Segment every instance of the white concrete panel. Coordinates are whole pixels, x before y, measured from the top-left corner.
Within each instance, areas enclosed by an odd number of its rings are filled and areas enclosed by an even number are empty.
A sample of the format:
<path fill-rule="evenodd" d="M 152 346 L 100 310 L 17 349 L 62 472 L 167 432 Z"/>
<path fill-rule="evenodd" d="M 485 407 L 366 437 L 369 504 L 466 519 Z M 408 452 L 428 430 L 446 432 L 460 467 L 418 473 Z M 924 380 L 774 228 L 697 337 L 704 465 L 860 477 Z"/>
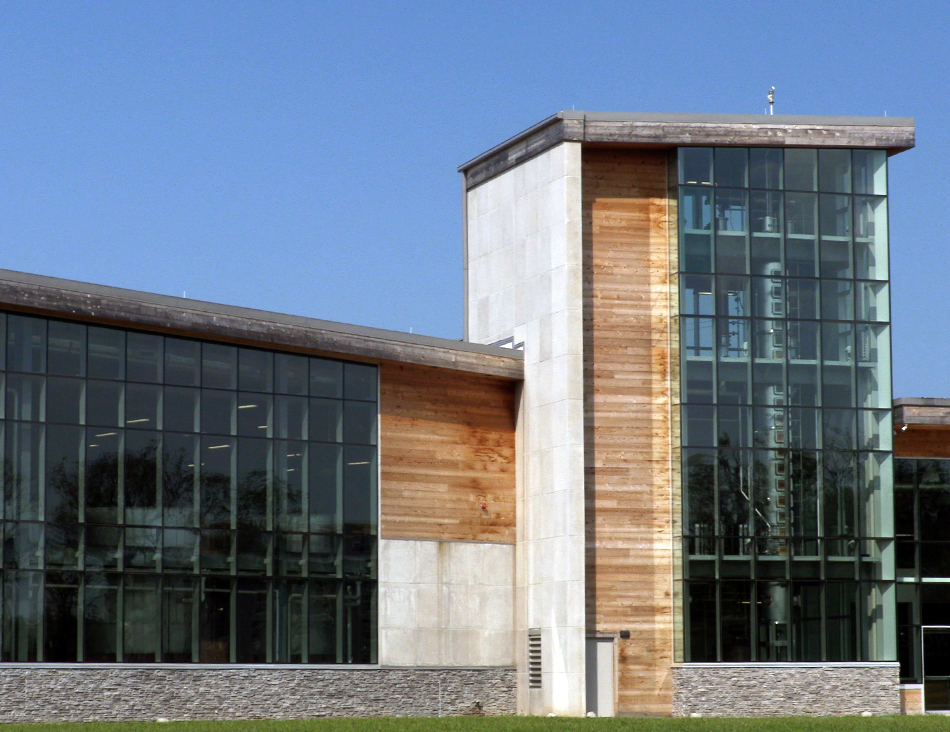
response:
<path fill-rule="evenodd" d="M 478 270 L 477 296 L 470 288 L 468 332 L 473 339 L 490 342 L 514 335 L 516 329 L 525 342 L 525 374 L 518 435 L 521 442 L 518 489 L 520 575 L 516 596 L 521 598 L 519 640 L 530 626 L 542 628 L 543 643 L 557 642 L 543 653 L 557 662 L 546 666 L 542 708 L 521 708 L 526 712 L 582 715 L 585 711 L 584 554 L 583 372 L 582 349 L 581 145 L 565 142 L 480 185 L 467 195 L 479 197 L 478 206 L 468 205 L 468 231 L 481 239 L 468 245 L 470 258 L 494 249 L 514 263 L 507 271 L 496 267 Z M 501 220 L 489 216 L 487 208 L 511 211 L 510 228 Z M 485 316 L 476 309 L 487 295 L 490 312 Z M 518 694 L 522 701 L 538 695 Z M 477 226 L 472 218 L 484 220 Z"/>
<path fill-rule="evenodd" d="M 385 665 L 431 666 L 440 665 L 478 666 L 514 664 L 514 545 L 482 542 L 445 542 L 383 539 L 380 543 L 379 616 L 379 661 Z M 509 640 L 499 648 L 490 640 L 506 636 Z"/>

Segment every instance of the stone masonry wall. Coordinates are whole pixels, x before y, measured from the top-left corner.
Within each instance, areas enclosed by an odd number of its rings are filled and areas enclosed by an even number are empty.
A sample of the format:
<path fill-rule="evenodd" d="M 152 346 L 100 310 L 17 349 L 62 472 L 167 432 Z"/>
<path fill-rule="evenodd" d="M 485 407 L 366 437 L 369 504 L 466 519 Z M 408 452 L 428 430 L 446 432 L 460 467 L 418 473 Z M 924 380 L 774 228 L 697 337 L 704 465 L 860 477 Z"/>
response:
<path fill-rule="evenodd" d="M 899 683 L 899 665 L 895 663 L 863 664 L 724 664 L 686 664 L 673 666 L 674 695 L 673 700 L 673 716 L 778 716 L 809 715 L 814 716 L 859 715 L 866 712 L 876 715 L 897 715 L 901 713 Z"/>
<path fill-rule="evenodd" d="M 94 721 L 234 719 L 294 719 L 326 717 L 505 715 L 516 714 L 515 670 L 511 668 L 454 668 L 450 669 L 241 667 L 219 668 L 171 666 L 73 666 L 20 665 L 0 667 L 0 722 L 13 723 Z"/>

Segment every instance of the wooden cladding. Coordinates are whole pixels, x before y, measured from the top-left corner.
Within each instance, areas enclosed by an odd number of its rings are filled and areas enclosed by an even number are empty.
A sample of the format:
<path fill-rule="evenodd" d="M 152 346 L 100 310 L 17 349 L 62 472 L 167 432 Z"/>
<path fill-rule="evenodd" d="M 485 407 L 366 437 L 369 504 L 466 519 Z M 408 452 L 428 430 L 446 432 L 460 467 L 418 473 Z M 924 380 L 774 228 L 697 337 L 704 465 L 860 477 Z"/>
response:
<path fill-rule="evenodd" d="M 894 457 L 923 458 L 950 458 L 950 426 L 943 427 L 908 425 L 907 430 L 901 430 L 898 426 L 894 438 Z"/>
<path fill-rule="evenodd" d="M 667 154 L 663 151 L 588 149 L 583 152 L 584 340 L 587 632 L 614 633 L 629 629 L 629 638 L 619 638 L 617 712 L 668 715 L 672 710 L 673 602 L 671 568 L 672 539 L 670 477 L 669 308 Z"/>
<path fill-rule="evenodd" d="M 380 367 L 381 537 L 386 538 L 515 542 L 515 382 L 421 366 L 384 362 Z"/>

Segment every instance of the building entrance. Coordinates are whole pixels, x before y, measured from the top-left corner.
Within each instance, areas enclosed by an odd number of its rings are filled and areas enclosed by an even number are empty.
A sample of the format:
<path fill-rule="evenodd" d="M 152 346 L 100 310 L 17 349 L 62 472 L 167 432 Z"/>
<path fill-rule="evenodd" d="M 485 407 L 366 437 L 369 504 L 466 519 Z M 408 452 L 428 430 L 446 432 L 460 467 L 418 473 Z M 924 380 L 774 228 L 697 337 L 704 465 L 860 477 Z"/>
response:
<path fill-rule="evenodd" d="M 928 712 L 950 712 L 950 626 L 924 626 L 922 634 L 922 647 L 924 690 L 924 709 Z"/>

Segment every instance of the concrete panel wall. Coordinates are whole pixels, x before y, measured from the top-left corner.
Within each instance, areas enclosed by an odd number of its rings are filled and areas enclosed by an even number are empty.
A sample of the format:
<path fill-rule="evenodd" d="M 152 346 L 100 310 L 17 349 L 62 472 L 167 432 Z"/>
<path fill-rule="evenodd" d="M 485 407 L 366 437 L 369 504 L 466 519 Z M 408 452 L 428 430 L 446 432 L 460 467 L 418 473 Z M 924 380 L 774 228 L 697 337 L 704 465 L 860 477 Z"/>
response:
<path fill-rule="evenodd" d="M 379 662 L 383 665 L 420 667 L 431 666 L 514 666 L 514 545 L 496 543 L 382 539 L 380 544 L 379 611 Z"/>
<path fill-rule="evenodd" d="M 520 413 L 518 515 L 518 585 L 523 593 L 517 616 L 520 710 L 529 712 L 581 715 L 585 712 L 584 496 L 583 373 L 582 354 L 581 152 L 579 143 L 563 143 L 466 192 L 467 288 L 467 338 L 485 344 L 509 338 L 524 344 L 525 376 Z M 525 637 L 528 627 L 542 630 L 542 689 L 527 694 Z"/>
<path fill-rule="evenodd" d="M 733 717 L 746 716 L 820 716 L 873 714 L 878 715 L 896 715 L 901 713 L 899 663 L 754 664 L 721 664 L 686 664 L 673 667 L 673 716 L 688 716 L 692 715 Z"/>
<path fill-rule="evenodd" d="M 24 723 L 153 720 L 301 719 L 327 717 L 433 716 L 514 714 L 515 708 L 514 669 L 431 669 L 317 668 L 281 666 L 219 667 L 118 665 L 110 666 L 79 665 L 68 667 L 35 664 L 0 667 L 0 723 Z"/>

